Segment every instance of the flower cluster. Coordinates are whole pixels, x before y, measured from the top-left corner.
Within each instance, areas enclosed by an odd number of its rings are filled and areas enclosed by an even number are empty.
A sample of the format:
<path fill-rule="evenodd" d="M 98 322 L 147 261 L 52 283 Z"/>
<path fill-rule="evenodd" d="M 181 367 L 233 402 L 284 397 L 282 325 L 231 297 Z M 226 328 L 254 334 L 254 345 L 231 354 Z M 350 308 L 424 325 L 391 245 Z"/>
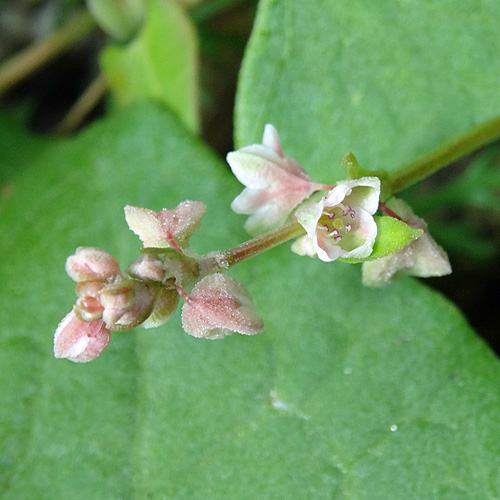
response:
<path fill-rule="evenodd" d="M 422 277 L 447 275 L 451 270 L 446 254 L 429 235 L 425 222 L 417 217 L 403 201 L 393 199 L 386 205 L 380 203 L 381 183 L 379 177 L 371 175 L 339 182 L 332 186 L 314 182 L 298 162 L 285 156 L 278 134 L 272 125 L 266 125 L 262 143 L 245 147 L 228 155 L 227 160 L 236 177 L 246 186 L 231 206 L 236 213 L 249 215 L 244 227 L 252 234 L 269 232 L 230 250 L 199 256 L 187 250 L 190 238 L 198 229 L 206 208 L 201 201 L 184 201 L 172 209 L 163 209 L 158 212 L 145 208 L 125 206 L 125 216 L 130 229 L 139 236 L 143 244 L 140 256 L 123 271 L 113 256 L 100 248 L 80 247 L 66 261 L 66 272 L 76 283 L 77 300 L 72 310 L 60 323 L 55 333 L 54 356 L 77 362 L 87 362 L 99 356 L 108 346 L 113 331 L 129 330 L 139 325 L 149 328 L 163 325 L 176 311 L 179 299 L 183 297 L 182 326 L 187 333 L 199 338 L 218 339 L 234 333 L 252 335 L 264 331 L 264 324 L 256 311 L 250 294 L 237 280 L 222 273 L 235 263 L 291 239 L 295 239 L 291 249 L 297 254 L 317 257 L 326 263 L 342 258 L 352 262 L 363 262 L 363 283 L 369 286 L 385 286 L 401 273 Z M 379 227 L 388 228 L 388 221 L 392 229 L 380 235 Z M 374 215 L 380 209 L 387 214 L 382 217 Z"/>
<path fill-rule="evenodd" d="M 138 207 L 125 206 L 125 216 L 130 228 L 139 236 L 144 245 L 144 253 L 123 272 L 114 256 L 99 248 L 81 247 L 66 262 L 66 272 L 77 283 L 76 290 L 77 300 L 73 309 L 60 323 L 55 333 L 54 344 L 55 356 L 77 362 L 87 362 L 100 355 L 108 345 L 113 331 L 129 330 L 139 325 L 148 328 L 161 326 L 174 314 L 181 295 L 185 301 L 182 313 L 182 320 L 185 331 L 193 336 L 213 339 L 224 337 L 234 332 L 250 335 L 261 332 L 264 328 L 262 320 L 257 314 L 249 293 L 234 279 L 218 273 L 213 274 L 201 273 L 197 257 L 186 252 L 190 237 L 196 231 L 206 207 L 202 202 L 184 201 L 172 210 L 163 209 L 159 212 Z M 194 284 L 194 288 L 190 294 L 184 290 Z"/>
<path fill-rule="evenodd" d="M 363 260 L 363 283 L 368 286 L 383 286 L 391 283 L 394 277 L 405 274 L 421 277 L 442 276 L 452 272 L 446 253 L 431 237 L 423 220 L 415 216 L 409 207 L 399 200 L 393 201 L 395 212 L 389 209 L 389 213 L 412 228 L 422 229 L 421 235 L 415 241 L 409 240 L 402 249 L 396 245 L 385 256 L 370 260 L 377 239 L 378 229 L 374 214 L 386 205 L 380 204 L 381 182 L 377 176 L 368 176 L 339 182 L 334 186 L 315 183 L 296 161 L 285 156 L 277 133 L 272 125 L 266 125 L 262 145 L 248 146 L 229 154 L 227 159 L 236 177 L 247 187 L 233 202 L 232 209 L 238 213 L 251 214 L 245 225 L 251 234 L 256 229 L 279 227 L 293 214 L 306 233 L 292 243 L 292 252 L 317 258 L 328 263 L 339 258 Z M 319 200 L 301 208 L 297 207 L 315 191 L 329 190 Z"/>
<path fill-rule="evenodd" d="M 232 202 L 234 212 L 250 215 L 244 227 L 252 234 L 281 226 L 304 200 L 316 191 L 330 191 L 318 201 L 294 213 L 297 220 L 303 227 L 307 233 L 295 241 L 291 250 L 300 255 L 318 256 L 323 261 L 330 262 L 340 257 L 365 258 L 371 254 L 377 233 L 377 226 L 372 215 L 378 210 L 380 191 L 380 181 L 378 177 L 367 177 L 338 183 L 334 186 L 315 183 L 306 173 L 298 162 L 285 156 L 276 129 L 268 123 L 265 128 L 262 145 L 251 145 L 229 154 L 227 160 L 234 174 L 247 188 Z"/>

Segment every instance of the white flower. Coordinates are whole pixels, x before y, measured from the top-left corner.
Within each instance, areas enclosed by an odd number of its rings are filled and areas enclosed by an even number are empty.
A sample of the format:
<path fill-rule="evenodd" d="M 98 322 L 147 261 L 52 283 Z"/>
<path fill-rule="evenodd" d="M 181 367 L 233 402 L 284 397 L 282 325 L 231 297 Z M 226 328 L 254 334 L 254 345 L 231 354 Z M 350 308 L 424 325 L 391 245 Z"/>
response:
<path fill-rule="evenodd" d="M 313 182 L 298 162 L 284 155 L 277 131 L 272 125 L 266 124 L 262 144 L 256 144 L 244 147 L 227 155 L 227 160 L 234 174 L 242 184 L 246 186 L 242 193 L 233 200 L 231 207 L 236 213 L 250 215 L 245 224 L 245 228 L 251 235 L 257 235 L 279 227 L 284 223 L 294 208 L 315 191 L 331 187 Z"/>
<path fill-rule="evenodd" d="M 308 233 L 296 241 L 292 246 L 292 250 L 300 255 L 318 256 L 323 261 L 330 262 L 340 257 L 365 258 L 371 254 L 377 233 L 377 226 L 373 217 L 378 208 L 380 193 L 380 180 L 376 177 L 365 177 L 358 179 L 340 182 L 324 197 L 317 203 L 299 211 L 295 214 L 298 221 Z"/>

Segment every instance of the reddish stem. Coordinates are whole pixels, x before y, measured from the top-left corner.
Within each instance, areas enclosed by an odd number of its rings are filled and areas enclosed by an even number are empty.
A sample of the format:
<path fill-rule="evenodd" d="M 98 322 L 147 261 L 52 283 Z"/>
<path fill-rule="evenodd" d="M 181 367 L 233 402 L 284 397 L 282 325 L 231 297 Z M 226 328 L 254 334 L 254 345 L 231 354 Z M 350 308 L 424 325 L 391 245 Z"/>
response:
<path fill-rule="evenodd" d="M 175 287 L 178 293 L 186 302 L 189 301 L 190 297 L 180 285 L 175 285 Z"/>
<path fill-rule="evenodd" d="M 393 211 L 391 209 L 381 202 L 379 204 L 379 209 L 383 212 L 390 216 L 395 218 L 403 222 L 404 222 L 402 218 Z"/>

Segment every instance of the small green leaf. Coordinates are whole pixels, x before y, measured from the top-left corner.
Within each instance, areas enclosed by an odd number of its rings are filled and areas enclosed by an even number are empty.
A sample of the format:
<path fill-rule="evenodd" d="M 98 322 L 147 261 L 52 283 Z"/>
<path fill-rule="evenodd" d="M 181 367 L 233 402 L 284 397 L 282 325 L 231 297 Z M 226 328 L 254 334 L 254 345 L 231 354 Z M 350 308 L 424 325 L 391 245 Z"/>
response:
<path fill-rule="evenodd" d="M 152 99 L 170 108 L 187 128 L 194 132 L 199 132 L 198 45 L 195 29 L 189 17 L 183 8 L 175 2 L 159 0 L 149 0 L 146 20 L 138 36 L 126 46 L 110 45 L 102 51 L 100 59 L 101 66 L 120 105 L 125 106 L 137 100 Z"/>
<path fill-rule="evenodd" d="M 146 7 L 145 0 L 87 0 L 87 4 L 90 11 L 102 29 L 118 40 L 127 40 L 134 36 L 139 28 L 144 18 Z"/>
<path fill-rule="evenodd" d="M 375 260 L 386 256 L 394 252 L 402 249 L 423 234 L 423 229 L 413 229 L 405 223 L 393 217 L 381 216 L 374 216 L 377 226 L 377 234 L 373 250 L 369 257 L 364 259 L 346 258 L 339 259 L 348 263 L 360 263 Z"/>

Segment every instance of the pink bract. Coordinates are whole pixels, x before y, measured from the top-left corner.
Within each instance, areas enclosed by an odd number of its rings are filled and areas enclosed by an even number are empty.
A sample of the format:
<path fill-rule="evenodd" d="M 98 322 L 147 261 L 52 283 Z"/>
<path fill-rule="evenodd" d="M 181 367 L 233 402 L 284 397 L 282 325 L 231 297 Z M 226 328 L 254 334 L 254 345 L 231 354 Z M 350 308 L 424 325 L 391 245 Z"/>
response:
<path fill-rule="evenodd" d="M 203 202 L 186 200 L 182 202 L 174 208 L 170 210 L 164 208 L 159 212 L 145 208 L 129 206 L 125 206 L 125 214 L 126 220 L 131 230 L 138 235 L 145 247 L 168 248 L 166 247 L 181 248 L 186 248 L 189 243 L 189 239 L 199 227 L 201 219 L 205 212 L 206 206 Z"/>
<path fill-rule="evenodd" d="M 182 321 L 184 330 L 189 334 L 198 337 L 213 339 L 223 338 L 235 332 L 247 335 L 252 335 L 262 332 L 264 328 L 263 322 L 256 312 L 252 299 L 248 291 L 235 279 L 219 273 L 207 276 L 197 283 L 190 295 L 181 293 L 185 301 L 182 311 Z"/>

